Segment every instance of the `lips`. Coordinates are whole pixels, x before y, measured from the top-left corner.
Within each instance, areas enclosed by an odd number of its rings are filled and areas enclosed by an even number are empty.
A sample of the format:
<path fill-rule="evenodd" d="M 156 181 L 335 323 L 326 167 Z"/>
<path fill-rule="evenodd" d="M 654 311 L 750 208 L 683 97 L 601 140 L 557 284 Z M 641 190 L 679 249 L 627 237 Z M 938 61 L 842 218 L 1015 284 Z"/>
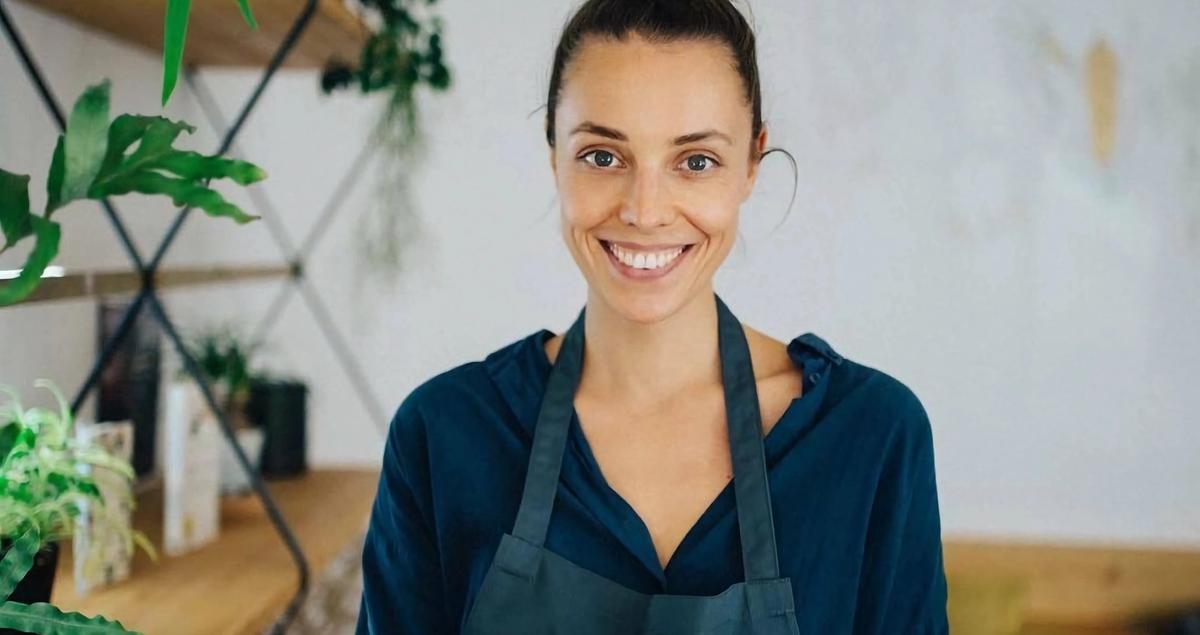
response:
<path fill-rule="evenodd" d="M 635 251 L 652 252 L 669 251 L 681 247 L 690 247 L 692 243 L 668 243 L 642 244 L 630 242 L 618 241 L 609 241 L 601 239 L 600 241 L 606 248 L 610 245 L 616 245 L 628 250 Z"/>
<path fill-rule="evenodd" d="M 636 243 L 614 242 L 600 240 L 608 260 L 616 275 L 631 280 L 651 280 L 665 277 L 677 267 L 687 257 L 687 253 L 695 243 L 687 244 L 676 243 L 670 244 L 640 245 Z M 652 263 L 658 263 L 658 267 L 646 267 Z M 630 244 L 634 247 L 624 247 Z"/>

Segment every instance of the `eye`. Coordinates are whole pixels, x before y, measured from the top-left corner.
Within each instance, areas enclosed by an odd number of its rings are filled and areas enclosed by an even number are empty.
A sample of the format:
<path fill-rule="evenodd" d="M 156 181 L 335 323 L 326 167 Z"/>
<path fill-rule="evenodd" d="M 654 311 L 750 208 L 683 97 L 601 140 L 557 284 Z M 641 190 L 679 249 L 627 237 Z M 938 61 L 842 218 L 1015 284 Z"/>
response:
<path fill-rule="evenodd" d="M 595 167 L 606 168 L 618 161 L 614 154 L 606 150 L 600 149 L 596 149 L 583 154 L 578 159 Z M 586 158 L 594 155 L 595 161 L 590 161 Z"/>
<path fill-rule="evenodd" d="M 712 169 L 704 169 L 706 165 L 711 166 L 714 168 L 720 164 L 714 159 L 705 154 L 691 154 L 684 162 L 686 172 L 697 174 L 712 171 Z"/>

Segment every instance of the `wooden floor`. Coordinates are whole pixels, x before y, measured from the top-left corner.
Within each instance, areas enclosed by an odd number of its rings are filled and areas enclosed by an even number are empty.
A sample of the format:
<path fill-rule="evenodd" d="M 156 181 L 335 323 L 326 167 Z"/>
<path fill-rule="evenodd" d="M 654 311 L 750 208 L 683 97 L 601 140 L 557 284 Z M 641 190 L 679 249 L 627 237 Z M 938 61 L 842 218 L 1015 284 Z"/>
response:
<path fill-rule="evenodd" d="M 128 628 L 152 635 L 162 633 L 178 635 L 239 635 L 262 632 L 283 610 L 298 584 L 293 563 L 256 497 L 226 498 L 222 508 L 221 535 L 217 542 L 185 555 L 171 558 L 161 555 L 156 565 L 140 549 L 134 560 L 132 578 L 82 598 L 76 596 L 71 572 L 70 541 L 65 541 L 52 599 L 60 608 L 90 615 L 99 613 L 122 622 Z M 295 480 L 267 481 L 268 486 L 307 555 L 314 578 L 343 547 L 358 539 L 366 524 L 378 477 L 377 471 L 315 471 Z M 140 498 L 134 521 L 156 545 L 161 545 L 162 494 L 153 489 Z"/>

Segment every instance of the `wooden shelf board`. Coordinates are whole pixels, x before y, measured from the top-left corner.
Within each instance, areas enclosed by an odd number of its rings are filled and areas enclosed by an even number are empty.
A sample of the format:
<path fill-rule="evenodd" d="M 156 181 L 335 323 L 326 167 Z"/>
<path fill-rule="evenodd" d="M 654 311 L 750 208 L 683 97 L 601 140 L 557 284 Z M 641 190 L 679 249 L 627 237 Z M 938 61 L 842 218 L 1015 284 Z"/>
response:
<path fill-rule="evenodd" d="M 262 632 L 280 615 L 299 584 L 293 562 L 256 496 L 223 498 L 220 535 L 215 542 L 187 554 L 171 557 L 161 553 L 162 500 L 160 488 L 153 488 L 139 494 L 134 523 L 160 549 L 160 562 L 154 563 L 139 549 L 133 561 L 131 578 L 81 597 L 75 594 L 70 541 L 64 541 L 51 600 L 62 609 L 118 619 L 128 628 L 146 633 L 237 635 Z M 314 579 L 343 548 L 358 540 L 366 526 L 378 479 L 378 472 L 367 470 L 318 470 L 294 479 L 267 481 L 267 485 L 308 558 Z"/>
<path fill-rule="evenodd" d="M 262 67 L 266 65 L 304 5 L 303 0 L 251 0 L 250 5 L 259 28 L 253 31 L 244 21 L 234 0 L 195 0 L 192 4 L 184 53 L 185 64 L 199 66 Z M 119 39 L 161 55 L 166 0 L 21 0 L 28 5 L 57 14 L 90 28 L 105 32 Z M 340 0 L 319 0 L 317 8 L 309 24 L 282 66 L 293 68 L 321 68 L 333 57 L 352 64 L 357 62 L 363 45 L 370 35 L 368 26 Z"/>
<path fill-rule="evenodd" d="M 125 270 L 68 272 L 60 277 L 48 277 L 43 279 L 38 288 L 16 305 L 47 301 L 133 293 L 140 289 L 141 278 L 137 271 Z M 168 289 L 226 282 L 281 278 L 290 275 L 290 267 L 283 265 L 263 265 L 236 267 L 176 267 L 157 271 L 155 279 L 156 289 Z"/>

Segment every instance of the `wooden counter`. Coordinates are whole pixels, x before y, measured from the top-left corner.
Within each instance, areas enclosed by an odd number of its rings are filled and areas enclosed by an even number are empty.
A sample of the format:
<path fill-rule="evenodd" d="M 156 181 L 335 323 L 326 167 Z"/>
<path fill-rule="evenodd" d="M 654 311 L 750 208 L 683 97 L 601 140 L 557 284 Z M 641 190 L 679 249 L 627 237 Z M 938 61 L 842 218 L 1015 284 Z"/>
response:
<path fill-rule="evenodd" d="M 1005 604 L 1017 611 L 1022 635 L 1152 635 L 1146 621 L 1200 606 L 1200 550 L 1157 548 L 1127 545 L 1063 544 L 943 538 L 952 618 L 958 609 L 961 622 L 986 621 L 1009 609 L 1000 609 Z M 966 628 L 963 634 L 1000 632 Z M 988 613 L 988 619 L 966 617 L 973 613 Z"/>

